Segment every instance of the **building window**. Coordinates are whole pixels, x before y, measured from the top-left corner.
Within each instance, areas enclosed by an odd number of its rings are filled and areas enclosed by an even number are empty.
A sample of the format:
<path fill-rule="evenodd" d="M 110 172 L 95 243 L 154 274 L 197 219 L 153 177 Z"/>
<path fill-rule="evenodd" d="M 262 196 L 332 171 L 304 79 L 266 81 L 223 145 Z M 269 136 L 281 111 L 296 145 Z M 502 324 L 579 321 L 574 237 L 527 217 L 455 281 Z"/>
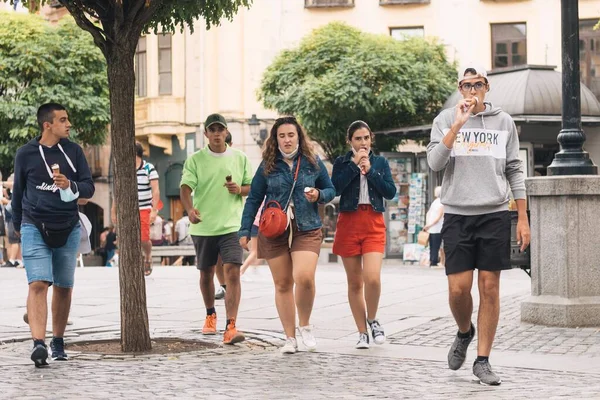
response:
<path fill-rule="evenodd" d="M 158 55 L 159 89 L 159 95 L 172 95 L 172 34 L 160 34 L 158 37 L 158 49 L 159 55 Z"/>
<path fill-rule="evenodd" d="M 136 50 L 134 62 L 135 64 L 135 71 L 136 93 L 137 97 L 145 97 L 147 94 L 147 68 L 146 41 L 146 37 L 143 36 L 139 38 Z"/>
<path fill-rule="evenodd" d="M 379 0 L 379 4 L 382 5 L 395 5 L 414 4 L 429 4 L 431 0 Z"/>
<path fill-rule="evenodd" d="M 580 37 L 580 67 L 581 81 L 593 92 L 596 97 L 600 98 L 600 30 L 594 30 L 594 25 L 599 21 L 595 20 L 581 20 L 579 33 Z"/>
<path fill-rule="evenodd" d="M 329 7 L 354 7 L 354 0 L 305 0 L 305 8 Z"/>
<path fill-rule="evenodd" d="M 424 27 L 406 27 L 390 28 L 390 33 L 391 37 L 397 40 L 405 40 L 414 37 L 424 37 Z"/>
<path fill-rule="evenodd" d="M 510 24 L 491 24 L 492 50 L 493 63 L 492 68 L 499 68 L 522 65 L 527 63 L 527 56 L 526 23 L 512 23 Z"/>

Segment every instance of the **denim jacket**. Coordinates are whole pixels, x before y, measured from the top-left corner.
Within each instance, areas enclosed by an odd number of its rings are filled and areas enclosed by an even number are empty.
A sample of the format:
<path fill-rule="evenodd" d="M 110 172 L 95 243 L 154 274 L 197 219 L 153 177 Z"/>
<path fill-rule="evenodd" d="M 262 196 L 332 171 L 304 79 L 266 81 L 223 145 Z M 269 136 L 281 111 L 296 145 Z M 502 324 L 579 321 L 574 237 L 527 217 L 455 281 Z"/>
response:
<path fill-rule="evenodd" d="M 291 169 L 279 153 L 273 171 L 265 177 L 264 170 L 264 160 L 259 166 L 252 181 L 250 191 L 245 204 L 242 216 L 241 227 L 238 237 L 250 237 L 250 233 L 253 222 L 263 199 L 265 199 L 265 205 L 270 201 L 277 201 L 281 207 L 286 207 L 288 198 L 293 184 L 298 158 L 296 158 Z M 320 193 L 318 203 L 328 203 L 335 197 L 335 189 L 330 179 L 326 168 L 322 161 L 317 157 L 318 169 L 305 157 L 301 155 L 301 162 L 297 180 L 292 197 L 295 209 L 294 217 L 300 231 L 307 231 L 321 228 L 322 224 L 318 211 L 318 205 L 307 201 L 304 194 L 304 187 L 312 187 L 318 189 Z"/>
<path fill-rule="evenodd" d="M 353 152 L 349 151 L 345 156 L 338 157 L 334 163 L 332 175 L 332 181 L 336 189 L 336 195 L 341 195 L 340 204 L 340 212 L 357 210 L 359 201 L 360 181 L 361 170 L 352 160 Z M 368 184 L 370 202 L 374 210 L 378 212 L 384 212 L 384 207 L 383 198 L 390 200 L 395 196 L 397 190 L 391 175 L 389 164 L 384 157 L 375 155 L 371 152 L 369 156 L 371 167 L 366 176 Z"/>

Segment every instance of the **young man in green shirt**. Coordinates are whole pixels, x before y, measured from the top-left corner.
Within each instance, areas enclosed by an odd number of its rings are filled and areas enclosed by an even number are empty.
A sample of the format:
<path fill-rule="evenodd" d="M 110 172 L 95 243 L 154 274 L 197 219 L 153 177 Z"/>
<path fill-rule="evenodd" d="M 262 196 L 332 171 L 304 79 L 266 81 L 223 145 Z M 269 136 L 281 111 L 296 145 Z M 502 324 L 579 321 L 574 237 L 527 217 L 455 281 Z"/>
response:
<path fill-rule="evenodd" d="M 191 223 L 189 231 L 196 249 L 197 267 L 200 271 L 200 288 L 207 311 L 207 315 L 202 333 L 207 335 L 216 333 L 217 318 L 214 303 L 215 291 L 213 279 L 219 254 L 223 260 L 226 286 L 225 304 L 227 316 L 227 322 L 223 342 L 228 345 L 244 341 L 244 335 L 236 329 L 236 321 L 241 294 L 240 277 L 240 267 L 242 263 L 243 251 L 238 241 L 237 232 L 239 231 L 243 206 L 242 196 L 246 196 L 250 189 L 253 173 L 247 156 L 239 150 L 227 146 L 225 139 L 228 132 L 225 118 L 218 114 L 212 114 L 207 117 L 205 124 L 205 135 L 208 140 L 208 145 L 188 158 L 185 163 L 180 188 L 180 197 Z"/>

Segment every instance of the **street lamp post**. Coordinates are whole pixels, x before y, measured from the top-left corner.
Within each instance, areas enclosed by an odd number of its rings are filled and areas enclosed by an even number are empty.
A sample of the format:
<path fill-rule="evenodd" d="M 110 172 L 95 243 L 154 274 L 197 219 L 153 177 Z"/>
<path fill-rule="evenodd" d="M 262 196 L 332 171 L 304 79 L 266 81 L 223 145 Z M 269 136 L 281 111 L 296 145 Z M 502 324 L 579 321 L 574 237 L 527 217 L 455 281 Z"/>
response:
<path fill-rule="evenodd" d="M 560 145 L 560 150 L 547 170 L 548 175 L 598 175 L 597 167 L 589 157 L 588 153 L 583 150 L 583 145 L 585 141 L 585 135 L 581 127 L 581 104 L 579 38 L 578 0 L 561 0 L 562 88 L 562 128 L 557 139 Z"/>
<path fill-rule="evenodd" d="M 262 120 L 257 118 L 256 114 L 252 114 L 250 120 L 249 118 L 247 122 L 249 129 L 251 135 L 259 146 L 262 146 L 267 137 L 268 133 L 267 129 L 263 128 L 261 130 L 261 124 Z"/>

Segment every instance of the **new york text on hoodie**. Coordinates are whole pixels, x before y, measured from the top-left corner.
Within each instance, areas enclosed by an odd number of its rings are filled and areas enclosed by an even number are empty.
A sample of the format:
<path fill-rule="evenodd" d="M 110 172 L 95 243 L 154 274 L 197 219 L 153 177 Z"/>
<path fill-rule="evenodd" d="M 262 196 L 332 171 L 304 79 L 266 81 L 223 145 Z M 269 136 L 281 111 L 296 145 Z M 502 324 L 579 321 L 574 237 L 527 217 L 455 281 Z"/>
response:
<path fill-rule="evenodd" d="M 519 139 L 515 124 L 510 115 L 488 102 L 485 102 L 485 111 L 471 116 L 458 133 L 453 149 L 447 148 L 442 139 L 449 131 L 455 119 L 456 107 L 444 110 L 434 120 L 431 133 L 431 139 L 427 149 L 428 162 L 432 170 L 439 171 L 445 168 L 441 197 L 446 213 L 464 215 L 478 215 L 507 210 L 510 188 L 515 199 L 525 199 L 524 175 L 522 162 L 519 158 Z"/>

